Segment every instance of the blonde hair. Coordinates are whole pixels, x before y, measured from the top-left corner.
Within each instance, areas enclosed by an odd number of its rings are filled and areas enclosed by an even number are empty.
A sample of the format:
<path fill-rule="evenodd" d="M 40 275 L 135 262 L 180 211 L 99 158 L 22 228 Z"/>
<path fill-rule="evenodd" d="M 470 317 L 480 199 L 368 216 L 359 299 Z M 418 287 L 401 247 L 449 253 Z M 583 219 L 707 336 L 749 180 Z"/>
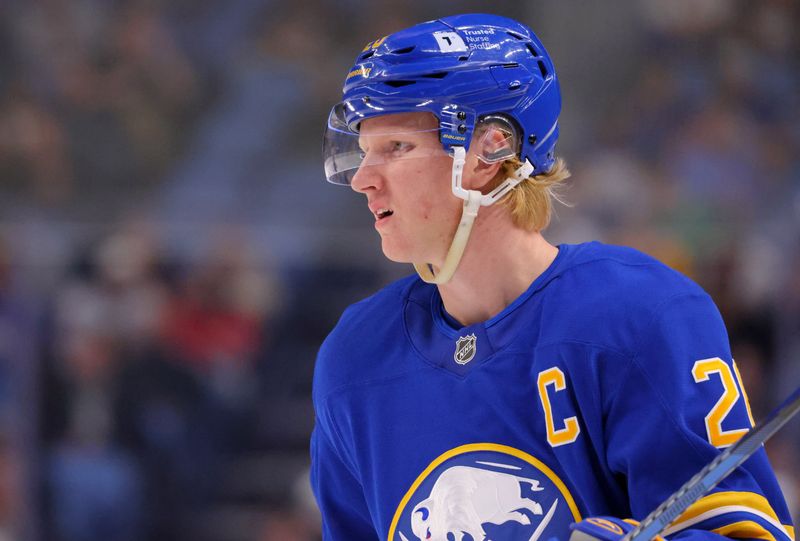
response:
<path fill-rule="evenodd" d="M 543 231 L 549 224 L 552 216 L 554 201 L 567 205 L 561 194 L 564 187 L 564 181 L 571 176 L 566 164 L 562 158 L 557 158 L 553 166 L 548 172 L 530 176 L 502 198 L 499 203 L 507 206 L 510 210 L 514 225 L 529 231 Z M 501 168 L 488 187 L 492 189 L 501 183 L 523 165 L 519 158 L 515 156 L 503 162 Z"/>

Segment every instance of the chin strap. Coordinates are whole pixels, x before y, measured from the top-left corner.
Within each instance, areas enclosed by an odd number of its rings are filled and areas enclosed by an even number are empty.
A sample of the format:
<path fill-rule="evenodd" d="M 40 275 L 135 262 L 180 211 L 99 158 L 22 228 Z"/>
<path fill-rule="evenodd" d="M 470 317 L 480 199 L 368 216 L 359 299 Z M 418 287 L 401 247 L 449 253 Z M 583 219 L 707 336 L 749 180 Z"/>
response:
<path fill-rule="evenodd" d="M 524 180 L 528 178 L 533 171 L 533 167 L 528 160 L 514 172 L 513 177 L 508 178 L 489 193 L 485 195 L 477 190 L 467 190 L 462 187 L 462 179 L 466 153 L 464 147 L 453 147 L 452 191 L 455 196 L 464 200 L 461 219 L 443 264 L 438 273 L 434 274 L 431 265 L 427 263 L 414 263 L 414 267 L 422 280 L 428 283 L 439 284 L 447 283 L 451 279 L 457 268 L 462 257 L 480 206 L 490 206 L 500 199 Z"/>

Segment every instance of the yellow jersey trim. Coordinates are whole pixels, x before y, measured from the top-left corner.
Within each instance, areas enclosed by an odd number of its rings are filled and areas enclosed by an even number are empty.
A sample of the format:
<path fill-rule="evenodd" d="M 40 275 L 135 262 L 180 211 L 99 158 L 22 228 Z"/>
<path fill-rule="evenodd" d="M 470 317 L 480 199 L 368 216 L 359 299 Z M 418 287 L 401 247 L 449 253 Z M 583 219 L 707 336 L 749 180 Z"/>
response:
<path fill-rule="evenodd" d="M 723 536 L 739 538 L 761 539 L 767 541 L 776 541 L 773 535 L 766 530 L 763 526 L 753 521 L 740 521 L 718 528 L 711 531 Z"/>
<path fill-rule="evenodd" d="M 762 495 L 750 492 L 727 491 L 715 493 L 702 498 L 692 505 L 681 515 L 673 523 L 664 533 L 669 535 L 704 520 L 729 512 L 749 512 L 760 517 L 777 528 L 784 530 L 790 539 L 795 540 L 794 527 L 782 525 L 767 499 Z M 774 541 L 774 536 L 761 527 L 761 535 L 770 535 L 769 540 Z M 741 537 L 765 538 L 742 533 Z M 730 537 L 738 537 L 737 535 L 729 534 Z M 724 525 L 720 529 L 729 527 Z M 718 532 L 718 528 L 712 531 Z M 749 523 L 750 521 L 740 521 Z"/>
<path fill-rule="evenodd" d="M 778 518 L 765 496 L 755 493 L 750 492 L 726 491 L 711 494 L 700 499 L 689 507 L 685 512 L 676 519 L 675 524 L 695 517 L 705 512 L 722 506 L 733 505 L 749 507 L 767 514 L 778 522 Z"/>
<path fill-rule="evenodd" d="M 434 460 L 417 478 L 400 501 L 392 521 L 387 539 L 393 541 L 400 518 L 408 503 L 418 488 L 424 481 L 436 468 L 449 459 L 462 454 L 479 451 L 490 451 L 510 455 L 520 459 L 530 464 L 546 475 L 558 488 L 568 505 L 572 513 L 574 521 L 577 522 L 581 520 L 581 515 L 573 498 L 563 481 L 547 466 L 539 460 L 525 452 L 509 446 L 489 443 L 474 443 L 460 446 L 445 452 Z"/>

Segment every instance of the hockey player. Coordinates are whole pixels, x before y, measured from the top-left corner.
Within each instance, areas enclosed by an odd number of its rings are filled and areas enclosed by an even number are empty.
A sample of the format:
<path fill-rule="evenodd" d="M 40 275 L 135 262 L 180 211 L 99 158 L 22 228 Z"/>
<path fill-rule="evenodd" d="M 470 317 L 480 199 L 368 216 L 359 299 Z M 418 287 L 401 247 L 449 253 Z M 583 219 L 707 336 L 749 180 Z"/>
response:
<path fill-rule="evenodd" d="M 345 79 L 343 100 L 330 114 L 323 148 L 328 181 L 347 185 L 365 196 L 388 259 L 413 263 L 419 275 L 403 279 L 347 309 L 319 352 L 314 385 L 316 425 L 312 440 L 312 483 L 323 516 L 323 539 L 334 541 L 388 540 L 393 541 L 567 540 L 571 524 L 586 525 L 586 517 L 615 517 L 590 523 L 605 525 L 613 540 L 630 527 L 619 519 L 640 519 L 752 425 L 750 412 L 721 317 L 709 296 L 691 281 L 636 250 L 596 243 L 553 246 L 541 235 L 549 220 L 553 191 L 569 173 L 555 154 L 561 98 L 554 67 L 542 44 L 527 26 L 496 15 L 461 15 L 424 23 L 368 43 Z M 713 491 L 690 507 L 665 533 L 676 539 L 751 538 L 785 541 L 794 537 L 789 514 L 763 449 Z"/>

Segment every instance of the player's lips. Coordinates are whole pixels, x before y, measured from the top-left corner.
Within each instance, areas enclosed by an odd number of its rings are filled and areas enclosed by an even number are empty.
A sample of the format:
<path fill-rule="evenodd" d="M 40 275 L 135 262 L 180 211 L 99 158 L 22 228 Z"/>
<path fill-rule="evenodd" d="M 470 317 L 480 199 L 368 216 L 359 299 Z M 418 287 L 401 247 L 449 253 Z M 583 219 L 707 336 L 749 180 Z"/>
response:
<path fill-rule="evenodd" d="M 394 212 L 390 207 L 374 204 L 369 205 L 370 210 L 373 214 L 377 222 L 381 222 L 386 220 L 393 215 Z"/>
<path fill-rule="evenodd" d="M 393 211 L 386 209 L 382 209 L 374 215 L 376 216 L 375 228 L 379 230 L 383 229 L 392 219 Z"/>

